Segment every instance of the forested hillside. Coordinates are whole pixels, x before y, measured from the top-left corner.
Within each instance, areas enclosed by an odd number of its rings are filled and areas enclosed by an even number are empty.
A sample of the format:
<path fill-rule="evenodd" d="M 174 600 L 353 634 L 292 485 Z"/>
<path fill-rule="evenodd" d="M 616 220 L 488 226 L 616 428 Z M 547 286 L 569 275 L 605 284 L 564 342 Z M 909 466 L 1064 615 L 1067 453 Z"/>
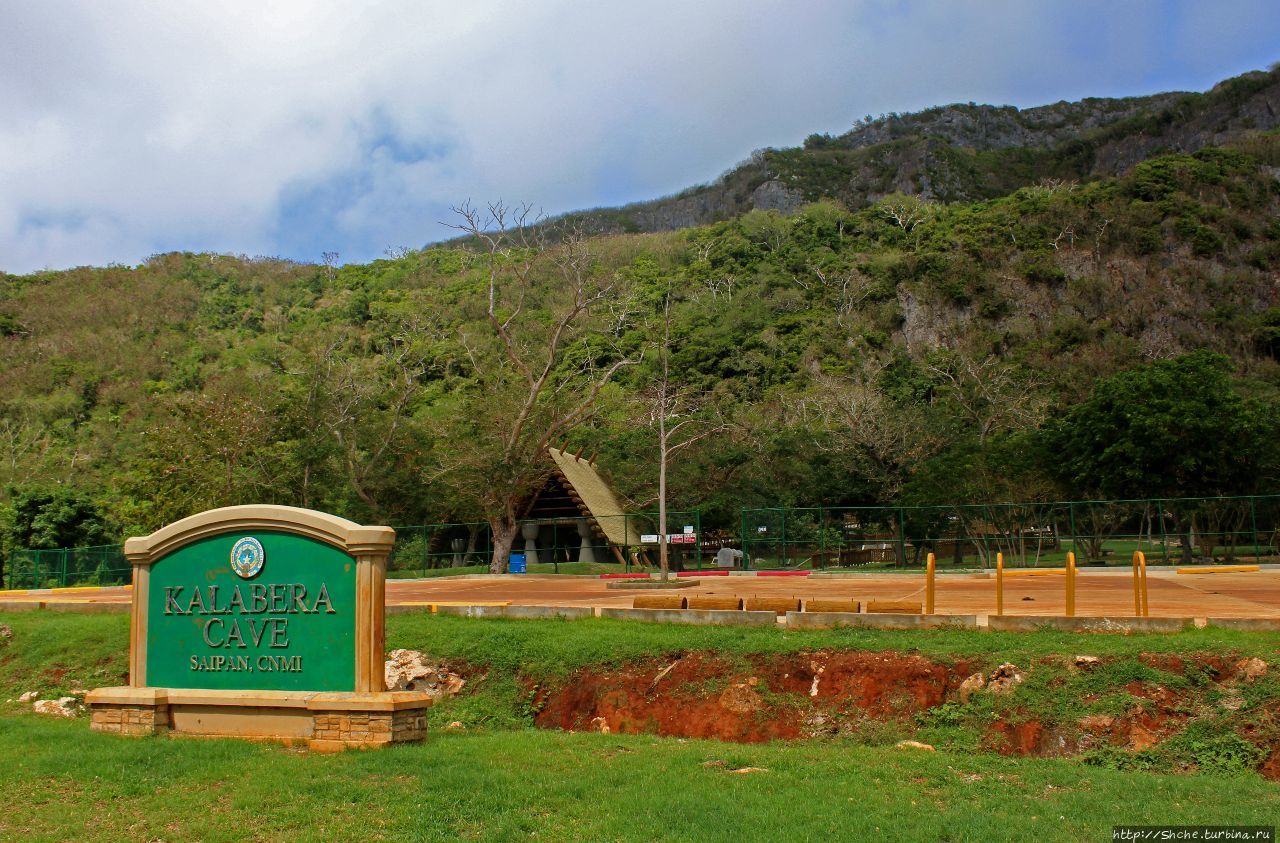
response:
<path fill-rule="evenodd" d="M 1218 147 L 1148 159 L 1117 176 L 1076 178 L 1074 172 L 978 201 L 939 202 L 896 193 L 860 209 L 820 200 L 789 214 L 756 210 L 731 220 L 675 232 L 583 237 L 520 227 L 508 209 L 503 237 L 476 212 L 469 221 L 490 235 L 362 265 L 334 266 L 205 254 L 164 253 L 141 264 L 0 277 L 0 474 L 11 543 L 52 544 L 89 540 L 87 535 L 53 535 L 39 517 L 50 506 L 101 512 L 107 523 L 97 538 L 136 533 L 206 507 L 252 501 L 300 504 L 363 520 L 401 524 L 502 517 L 523 489 L 540 481 L 539 446 L 548 441 L 591 451 L 633 505 L 651 507 L 656 493 L 657 415 L 689 423 L 674 435 L 703 437 L 672 456 L 671 505 L 704 509 L 704 525 L 732 525 L 739 506 L 1077 498 L 1094 495 L 1276 492 L 1280 322 L 1280 134 L 1252 131 Z"/>

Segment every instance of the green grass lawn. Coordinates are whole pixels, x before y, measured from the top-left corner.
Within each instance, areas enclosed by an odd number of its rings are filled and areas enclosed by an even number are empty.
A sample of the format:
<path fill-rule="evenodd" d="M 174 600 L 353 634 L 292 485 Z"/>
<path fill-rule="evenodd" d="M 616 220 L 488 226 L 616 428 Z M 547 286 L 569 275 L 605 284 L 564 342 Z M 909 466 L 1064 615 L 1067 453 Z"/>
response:
<path fill-rule="evenodd" d="M 129 739 L 90 733 L 84 721 L 58 722 L 23 716 L 0 717 L 0 838 L 17 840 L 511 840 L 894 840 L 1106 840 L 1114 823 L 1273 824 L 1280 813 L 1280 789 L 1257 777 L 1167 776 L 1089 768 L 1065 761 L 972 756 L 828 743 L 742 746 L 700 741 L 528 731 L 434 734 L 422 745 L 328 756 L 271 746 L 219 740 Z M 762 767 L 764 772 L 734 774 L 741 767 Z"/>
<path fill-rule="evenodd" d="M 1201 629 L 1175 635 L 1132 636 L 876 630 L 787 631 L 770 628 L 688 627 L 606 620 L 515 621 L 420 614 L 388 618 L 388 647 L 409 647 L 482 669 L 463 694 L 431 710 L 431 734 L 425 744 L 328 756 L 270 745 L 198 739 L 130 739 L 90 733 L 86 720 L 58 721 L 36 717 L 15 702 L 0 705 L 0 839 L 317 840 L 345 839 L 754 840 L 1104 840 L 1114 823 L 1271 824 L 1280 813 L 1280 786 L 1226 764 L 1202 764 L 1197 775 L 1151 772 L 1126 757 L 1113 766 L 1054 759 L 1012 758 L 972 751 L 964 718 L 989 714 L 949 704 L 923 721 L 918 736 L 942 748 L 938 753 L 895 749 L 888 730 L 876 741 L 846 738 L 758 746 L 644 736 L 577 734 L 534 730 L 519 675 L 566 680 L 580 667 L 615 665 L 699 649 L 730 657 L 827 649 L 863 649 L 1038 666 L 1013 701 L 1048 713 L 1076 698 L 1078 683 L 1121 686 L 1132 679 L 1178 680 L 1137 663 L 1140 653 L 1216 653 L 1280 659 L 1277 636 Z M 128 617 L 34 612 L 0 615 L 13 636 L 0 644 L 0 700 L 34 688 L 46 695 L 124 681 Z M 1112 667 L 1076 678 L 1042 660 L 1079 652 L 1118 659 Z M 1222 753 L 1217 726 L 1184 742 L 1186 752 Z M 1250 690 L 1249 706 L 1280 697 L 1280 687 L 1270 679 Z M 441 727 L 454 719 L 467 723 L 467 731 L 447 732 Z M 763 767 L 765 772 L 734 774 L 741 767 Z"/>
<path fill-rule="evenodd" d="M 1141 653 L 1217 653 L 1260 657 L 1273 663 L 1280 659 L 1280 635 L 1204 628 L 1173 634 L 1125 635 L 1084 635 L 1063 632 L 1007 633 L 973 630 L 929 630 L 909 631 L 864 629 L 790 630 L 778 628 L 668 625 L 598 618 L 575 620 L 516 620 L 467 618 L 425 613 L 389 616 L 387 620 L 387 649 L 414 648 L 438 657 L 491 668 L 494 673 L 513 676 L 518 671 L 545 676 L 562 676 L 589 664 L 606 666 L 698 649 L 732 654 L 785 653 L 824 649 L 885 650 L 922 653 L 935 658 L 977 657 L 992 665 L 1007 661 L 1025 665 L 1042 657 L 1086 652 L 1098 656 L 1136 656 Z M 12 628 L 13 639 L 0 643 L 0 699 L 34 689 L 48 694 L 121 682 L 127 674 L 128 615 L 24 612 L 0 614 L 0 622 Z"/>

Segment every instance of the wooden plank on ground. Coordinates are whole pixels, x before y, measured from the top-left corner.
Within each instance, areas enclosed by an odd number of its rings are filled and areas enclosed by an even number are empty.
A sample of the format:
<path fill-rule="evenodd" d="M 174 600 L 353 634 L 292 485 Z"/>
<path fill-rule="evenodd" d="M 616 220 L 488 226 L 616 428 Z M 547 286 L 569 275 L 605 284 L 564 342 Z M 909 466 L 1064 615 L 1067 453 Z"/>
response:
<path fill-rule="evenodd" d="M 872 600 L 867 602 L 867 613 L 922 614 L 922 602 L 902 601 L 882 601 Z"/>

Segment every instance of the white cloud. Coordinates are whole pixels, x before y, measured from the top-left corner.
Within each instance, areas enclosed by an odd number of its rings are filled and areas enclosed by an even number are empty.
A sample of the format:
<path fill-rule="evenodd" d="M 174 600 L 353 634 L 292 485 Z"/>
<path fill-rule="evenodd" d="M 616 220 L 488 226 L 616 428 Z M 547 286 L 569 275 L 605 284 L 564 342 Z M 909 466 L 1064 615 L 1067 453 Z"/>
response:
<path fill-rule="evenodd" d="M 276 254 L 315 260 L 321 250 L 339 250 L 345 259 L 368 259 L 387 246 L 418 245 L 446 234 L 437 224 L 462 199 L 533 200 L 553 212 L 655 196 L 709 179 L 759 146 L 793 144 L 812 131 L 840 131 L 861 114 L 907 110 L 955 100 L 1034 102 L 1087 95 L 1141 92 L 1161 72 L 1213 75 L 1230 57 L 1233 37 L 1265 44 L 1265 3 L 1217 4 L 1208 23 L 1192 3 L 1172 17 L 1169 4 L 950 2 L 706 0 L 700 3 L 444 3 L 437 0 L 391 0 L 360 4 L 298 0 L 177 4 L 132 0 L 103 3 L 64 0 L 6 8 L 0 27 L 0 267 L 13 272 L 86 263 L 136 262 L 155 250 L 184 249 Z"/>

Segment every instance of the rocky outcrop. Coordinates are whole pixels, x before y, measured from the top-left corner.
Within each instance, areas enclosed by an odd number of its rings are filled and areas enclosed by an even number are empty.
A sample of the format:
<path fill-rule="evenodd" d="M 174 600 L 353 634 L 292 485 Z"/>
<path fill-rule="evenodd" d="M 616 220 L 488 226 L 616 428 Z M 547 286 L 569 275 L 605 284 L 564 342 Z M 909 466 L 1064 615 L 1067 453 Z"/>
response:
<path fill-rule="evenodd" d="M 384 666 L 386 690 L 391 691 L 404 690 L 426 692 L 434 701 L 460 693 L 466 682 L 462 677 L 430 659 L 419 651 L 405 649 L 398 649 L 390 652 Z"/>
<path fill-rule="evenodd" d="M 56 699 L 38 700 L 33 703 L 33 709 L 34 713 L 57 717 L 72 718 L 77 717 L 81 711 L 77 698 L 68 696 Z"/>
<path fill-rule="evenodd" d="M 1253 657 L 1251 658 L 1243 659 L 1236 663 L 1234 673 L 1235 677 L 1243 680 L 1247 682 L 1252 682 L 1264 676 L 1268 670 L 1268 664 L 1260 658 Z"/>
<path fill-rule="evenodd" d="M 1017 686 L 1021 684 L 1025 678 L 1024 674 L 1018 670 L 1016 666 L 1011 663 L 1004 663 L 995 669 L 989 677 L 986 688 L 988 692 L 999 695 L 1008 695 L 1013 693 Z"/>
<path fill-rule="evenodd" d="M 804 197 L 799 192 L 788 187 L 777 179 L 772 179 L 763 183 L 751 193 L 751 204 L 753 209 L 766 211 L 773 210 L 785 213 L 790 213 L 800 208 L 804 203 Z"/>

